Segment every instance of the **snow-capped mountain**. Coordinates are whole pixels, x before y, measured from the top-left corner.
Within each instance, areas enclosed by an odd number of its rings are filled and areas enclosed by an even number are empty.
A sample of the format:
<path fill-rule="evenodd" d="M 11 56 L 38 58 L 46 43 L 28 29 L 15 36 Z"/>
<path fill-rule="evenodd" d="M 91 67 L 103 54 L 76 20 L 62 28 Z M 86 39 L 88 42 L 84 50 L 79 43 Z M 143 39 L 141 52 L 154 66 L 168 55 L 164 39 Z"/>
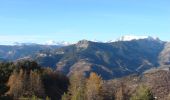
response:
<path fill-rule="evenodd" d="M 159 38 L 158 37 L 144 36 L 130 35 L 126 35 L 124 36 L 123 36 L 117 39 L 117 41 L 128 41 L 135 40 L 144 39 L 155 40 L 159 40 Z"/>
<path fill-rule="evenodd" d="M 89 40 L 93 42 L 105 43 L 109 43 L 119 41 L 129 41 L 143 39 L 153 40 L 162 41 L 157 37 L 147 36 L 133 35 L 123 35 L 125 36 L 121 36 L 121 37 L 117 39 L 113 39 L 108 41 L 102 41 L 94 39 L 95 40 Z M 62 46 L 66 46 L 78 43 L 79 42 L 73 42 L 59 41 L 49 40 L 43 43 L 25 43 L 15 42 L 11 45 L 16 45 L 20 46 L 25 45 L 53 45 Z"/>
<path fill-rule="evenodd" d="M 72 44 L 74 43 L 67 42 L 65 41 L 57 42 L 53 40 L 48 40 L 50 41 L 46 41 L 45 44 L 46 45 L 54 45 L 67 46 Z"/>
<path fill-rule="evenodd" d="M 28 45 L 26 46 L 31 45 L 54 45 L 63 46 L 67 46 L 72 44 L 74 43 L 67 42 L 65 41 L 57 42 L 53 40 L 49 40 L 49 41 L 44 42 L 46 43 L 25 43 L 15 42 L 11 45 L 23 46 L 24 45 Z"/>
<path fill-rule="evenodd" d="M 11 45 L 19 46 L 28 45 L 39 45 L 36 43 L 26 43 L 15 42 Z"/>

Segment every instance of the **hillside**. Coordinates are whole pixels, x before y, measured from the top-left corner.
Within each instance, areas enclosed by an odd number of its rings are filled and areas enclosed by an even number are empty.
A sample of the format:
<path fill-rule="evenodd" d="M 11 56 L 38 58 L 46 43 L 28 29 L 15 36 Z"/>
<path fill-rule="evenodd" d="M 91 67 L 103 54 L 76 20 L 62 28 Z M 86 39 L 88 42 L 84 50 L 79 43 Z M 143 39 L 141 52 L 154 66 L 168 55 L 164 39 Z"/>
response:
<path fill-rule="evenodd" d="M 126 41 L 121 41 L 109 43 L 103 43 L 95 42 L 84 40 L 80 41 L 76 44 L 59 48 L 51 52 L 45 52 L 41 53 L 41 55 L 47 55 L 45 56 L 39 56 L 40 54 L 39 54 L 35 57 L 42 66 L 45 62 L 50 61 L 50 65 L 56 66 L 56 70 L 61 71 L 66 74 L 69 75 L 75 72 L 81 72 L 88 76 L 90 72 L 95 72 L 99 74 L 105 79 L 110 79 L 114 77 L 119 77 L 128 75 L 134 73 L 141 73 L 148 69 L 159 66 L 159 60 L 158 58 L 161 51 L 163 50 L 164 46 L 164 42 L 152 39 L 142 39 L 138 40 Z"/>
<path fill-rule="evenodd" d="M 32 59 L 37 61 L 41 66 L 46 67 L 50 67 L 57 70 L 62 72 L 67 75 L 70 75 L 75 72 L 79 72 L 84 73 L 85 76 L 88 76 L 90 72 L 95 72 L 102 76 L 105 79 L 111 79 L 115 77 L 120 77 L 125 76 L 130 74 L 139 73 L 139 74 L 149 69 L 161 66 L 168 64 L 169 58 L 169 43 L 163 42 L 158 39 L 153 39 L 155 38 L 147 37 L 149 38 L 140 39 L 136 39 L 128 41 L 120 41 L 105 43 L 99 42 L 95 42 L 84 40 L 78 42 L 78 43 L 66 46 L 50 45 L 35 45 L 37 44 L 29 45 L 23 45 L 5 46 L 1 45 L 0 48 L 0 60 L 3 61 L 15 61 L 25 59 Z"/>
<path fill-rule="evenodd" d="M 162 70 L 157 70 L 157 71 L 146 73 L 142 75 L 132 75 L 117 79 L 110 80 L 105 83 L 104 86 L 108 93 L 115 93 L 115 95 L 117 91 L 121 88 L 125 89 L 122 92 L 127 95 L 123 95 L 128 97 L 134 94 L 139 87 L 143 85 L 149 88 L 153 94 L 154 98 L 156 98 L 156 100 L 169 100 L 170 92 L 170 84 L 169 86 L 170 80 L 170 71 Z M 126 99 L 129 100 L 129 98 Z"/>

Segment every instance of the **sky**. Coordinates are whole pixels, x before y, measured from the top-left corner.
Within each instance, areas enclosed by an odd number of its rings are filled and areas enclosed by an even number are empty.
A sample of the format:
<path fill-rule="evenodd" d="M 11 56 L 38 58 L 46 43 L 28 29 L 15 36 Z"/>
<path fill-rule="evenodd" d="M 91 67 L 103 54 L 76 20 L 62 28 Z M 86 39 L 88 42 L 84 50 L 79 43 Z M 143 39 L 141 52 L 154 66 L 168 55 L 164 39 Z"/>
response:
<path fill-rule="evenodd" d="M 10 44 L 14 42 L 28 42 L 43 43 L 50 40 L 58 41 L 62 41 L 73 42 L 84 39 L 91 40 L 97 40 L 102 41 L 113 40 L 121 36 L 126 35 L 143 35 L 156 36 L 165 41 L 170 41 L 170 0 L 0 0 L 0 44 Z"/>

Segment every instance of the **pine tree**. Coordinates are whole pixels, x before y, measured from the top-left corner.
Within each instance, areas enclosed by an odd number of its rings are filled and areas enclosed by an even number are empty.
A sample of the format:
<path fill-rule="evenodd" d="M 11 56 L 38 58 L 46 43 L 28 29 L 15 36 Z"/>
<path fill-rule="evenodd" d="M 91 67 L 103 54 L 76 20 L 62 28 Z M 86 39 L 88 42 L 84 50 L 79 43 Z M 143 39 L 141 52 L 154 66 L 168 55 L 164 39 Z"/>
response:
<path fill-rule="evenodd" d="M 68 93 L 63 95 L 62 98 L 62 100 L 86 100 L 85 97 L 85 80 L 84 76 L 80 73 L 79 72 L 75 72 L 72 76 L 71 74 L 70 80 L 70 84 L 69 88 Z"/>
<path fill-rule="evenodd" d="M 10 88 L 8 92 L 8 94 L 13 96 L 14 99 L 16 99 L 21 96 L 23 95 L 23 77 L 24 79 L 23 74 L 24 74 L 23 70 L 20 70 L 20 71 L 18 74 L 15 70 L 14 72 L 10 77 L 8 82 L 8 86 L 10 86 Z"/>
<path fill-rule="evenodd" d="M 29 82 L 30 88 L 29 86 L 30 92 L 39 97 L 44 97 L 45 95 L 45 93 L 41 78 L 38 72 L 34 71 L 31 71 L 30 74 L 30 78 Z"/>
<path fill-rule="evenodd" d="M 86 94 L 87 100 L 100 100 L 104 99 L 102 97 L 102 93 L 101 95 L 102 91 L 102 86 L 103 82 L 101 77 L 96 74 L 96 73 L 93 72 L 89 75 L 91 76 L 87 79 L 86 88 Z"/>
<path fill-rule="evenodd" d="M 72 95 L 71 100 L 85 100 L 85 94 L 84 96 L 85 88 L 85 80 L 84 76 L 80 73 L 78 73 L 78 72 L 74 74 L 71 78 L 71 87 L 70 85 L 71 90 L 69 91 L 73 91 L 71 93 Z"/>
<path fill-rule="evenodd" d="M 44 89 L 42 83 L 40 75 L 35 71 L 36 72 L 32 71 L 29 73 L 28 73 L 25 71 L 22 70 L 22 68 L 19 72 L 19 73 L 15 71 L 10 77 L 8 82 L 8 86 L 10 86 L 10 88 L 8 92 L 9 95 L 13 96 L 14 99 L 17 99 L 21 97 L 30 97 L 34 96 L 34 95 L 42 98 L 45 97 Z"/>
<path fill-rule="evenodd" d="M 0 100 L 9 100 L 10 99 L 9 96 L 6 95 L 6 91 L 7 92 L 9 88 L 6 84 L 8 80 L 10 75 L 11 75 L 12 71 L 13 68 L 12 63 L 0 63 Z"/>

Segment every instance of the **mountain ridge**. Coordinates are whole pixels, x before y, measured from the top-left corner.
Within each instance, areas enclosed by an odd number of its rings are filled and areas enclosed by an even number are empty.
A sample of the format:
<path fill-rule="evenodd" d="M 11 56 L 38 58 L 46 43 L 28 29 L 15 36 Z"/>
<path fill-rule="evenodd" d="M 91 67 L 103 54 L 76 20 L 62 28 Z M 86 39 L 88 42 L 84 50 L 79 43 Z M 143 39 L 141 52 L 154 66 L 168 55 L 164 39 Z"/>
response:
<path fill-rule="evenodd" d="M 90 72 L 95 72 L 99 74 L 104 79 L 111 79 L 115 77 L 120 77 L 125 76 L 130 74 L 139 73 L 139 74 L 145 72 L 146 70 L 160 66 L 160 59 L 164 59 L 163 56 L 159 56 L 165 51 L 169 54 L 170 54 L 170 50 L 165 50 L 167 46 L 166 47 L 167 42 L 164 42 L 160 40 L 154 39 L 137 39 L 139 40 L 123 41 L 118 41 L 106 43 L 100 42 L 95 42 L 86 40 L 82 40 L 76 43 L 77 44 L 73 44 L 66 46 L 62 46 L 38 45 L 28 45 L 17 47 L 19 46 L 13 46 L 17 48 L 12 49 L 15 53 L 11 56 L 7 56 L 13 58 L 10 60 L 15 60 L 29 57 L 36 61 L 41 65 L 45 67 L 51 67 L 57 71 L 60 71 L 67 75 L 70 75 L 75 72 L 79 72 L 84 73 L 84 75 L 88 76 Z M 0 55 L 5 55 L 5 52 L 9 53 L 11 47 L 10 46 L 4 47 L 4 52 L 1 45 L 0 50 Z M 19 56 L 15 57 L 15 55 L 16 54 Z"/>

